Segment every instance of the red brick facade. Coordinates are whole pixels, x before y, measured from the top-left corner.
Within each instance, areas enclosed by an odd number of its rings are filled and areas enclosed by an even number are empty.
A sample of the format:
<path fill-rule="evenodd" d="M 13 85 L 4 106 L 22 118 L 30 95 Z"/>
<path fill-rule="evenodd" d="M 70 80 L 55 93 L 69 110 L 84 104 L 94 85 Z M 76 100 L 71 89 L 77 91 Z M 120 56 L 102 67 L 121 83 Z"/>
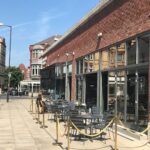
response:
<path fill-rule="evenodd" d="M 75 52 L 74 58 L 73 62 L 72 79 L 72 99 L 76 98 L 75 97 L 75 70 L 76 66 L 75 59 L 76 59 L 94 51 L 101 49 L 118 42 L 124 40 L 141 33 L 150 30 L 150 1 L 148 0 L 114 0 L 109 4 L 101 10 L 100 10 L 95 13 L 90 17 L 83 23 L 78 27 L 68 36 L 53 48 L 47 55 L 48 59 L 47 58 L 47 63 L 48 65 L 60 62 L 65 62 L 67 58 L 66 57 L 65 52 Z M 102 33 L 102 37 L 100 43 L 97 39 L 97 34 L 101 32 Z M 68 59 L 72 61 L 73 57 L 70 55 Z M 58 58 L 59 55 L 59 60 Z"/>
<path fill-rule="evenodd" d="M 96 14 L 90 19 L 87 22 L 80 26 L 69 36 L 56 47 L 53 50 L 48 56 L 48 64 L 56 63 L 58 54 L 59 54 L 59 61 L 64 62 L 66 61 L 66 57 L 65 57 L 64 53 L 70 51 L 74 51 L 75 53 L 75 58 L 77 58 L 85 55 L 96 50 L 97 44 L 97 34 L 102 31 L 103 35 L 101 41 L 98 47 L 99 48 L 103 48 L 108 46 L 112 44 L 123 40 L 138 34 L 145 31 L 150 30 L 150 21 L 149 17 L 150 13 L 150 1 L 148 0 L 115 0 L 101 11 Z"/>

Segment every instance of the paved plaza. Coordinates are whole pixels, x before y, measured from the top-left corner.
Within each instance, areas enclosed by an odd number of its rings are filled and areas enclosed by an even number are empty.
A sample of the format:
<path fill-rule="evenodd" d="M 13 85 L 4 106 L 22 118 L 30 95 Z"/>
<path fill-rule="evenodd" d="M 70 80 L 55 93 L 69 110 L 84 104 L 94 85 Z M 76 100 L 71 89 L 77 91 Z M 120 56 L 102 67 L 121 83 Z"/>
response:
<path fill-rule="evenodd" d="M 0 150 L 59 150 L 66 149 L 67 145 L 67 139 L 65 136 L 61 137 L 59 137 L 59 141 L 63 143 L 62 146 L 56 146 L 52 144 L 55 143 L 56 135 L 56 125 L 54 121 L 49 121 L 47 120 L 48 116 L 48 113 L 45 117 L 46 122 L 44 123 L 49 127 L 45 129 L 39 127 L 41 126 L 35 122 L 37 121 L 33 119 L 36 117 L 35 114 L 32 114 L 27 111 L 29 111 L 30 101 L 29 99 L 16 99 L 18 100 L 13 99 L 8 103 L 7 104 L 5 100 L 0 100 Z M 70 149 L 77 150 L 110 150 L 114 147 L 114 143 L 112 134 L 104 140 L 96 139 L 98 140 L 90 140 L 74 141 L 72 138 L 70 145 Z M 147 142 L 147 141 L 130 140 L 126 138 L 119 136 L 118 137 L 118 149 L 121 150 L 130 150 L 128 149 L 137 150 L 150 150 L 150 146 Z M 64 131 L 64 124 L 60 122 L 61 130 L 63 133 Z"/>

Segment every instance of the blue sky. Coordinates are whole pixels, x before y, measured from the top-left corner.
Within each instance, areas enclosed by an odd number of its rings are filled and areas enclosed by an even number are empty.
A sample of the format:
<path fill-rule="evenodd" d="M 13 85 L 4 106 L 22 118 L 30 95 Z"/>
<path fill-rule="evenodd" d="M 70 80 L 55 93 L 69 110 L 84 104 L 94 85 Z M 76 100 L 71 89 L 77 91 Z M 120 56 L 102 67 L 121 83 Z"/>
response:
<path fill-rule="evenodd" d="M 45 39 L 53 35 L 59 34 L 63 34 L 68 30 L 75 24 L 94 7 L 101 1 L 99 0 L 0 0 L 0 22 L 1 22 L 8 25 L 12 25 L 13 27 L 12 44 L 11 65 L 16 66 L 17 66 L 21 63 L 23 63 L 27 66 L 29 66 L 29 45 L 30 45 Z M 7 44 L 9 43 L 9 29 L 3 29 L 1 26 L 0 31 L 0 36 L 1 36 L 5 37 Z M 8 63 L 8 45 L 7 47 L 6 66 Z"/>

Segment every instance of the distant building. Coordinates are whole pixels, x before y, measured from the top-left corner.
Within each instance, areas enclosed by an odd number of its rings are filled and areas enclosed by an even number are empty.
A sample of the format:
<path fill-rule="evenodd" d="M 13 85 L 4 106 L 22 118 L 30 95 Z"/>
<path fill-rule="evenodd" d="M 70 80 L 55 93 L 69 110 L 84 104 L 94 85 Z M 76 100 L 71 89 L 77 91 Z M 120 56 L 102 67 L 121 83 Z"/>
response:
<path fill-rule="evenodd" d="M 4 82 L 4 78 L 5 64 L 6 51 L 6 47 L 5 40 L 3 37 L 0 37 L 0 95 L 3 88 Z"/>
<path fill-rule="evenodd" d="M 24 64 L 20 64 L 19 67 L 19 68 L 24 76 L 24 79 L 28 78 L 26 77 L 27 75 L 27 69 Z"/>
<path fill-rule="evenodd" d="M 31 79 L 34 80 L 39 80 L 40 78 L 40 69 L 41 69 L 46 66 L 46 60 L 47 60 L 45 56 L 43 59 L 41 58 L 40 57 L 47 48 L 47 47 L 51 46 L 54 42 L 58 41 L 58 39 L 62 36 L 58 35 L 57 36 L 53 36 L 47 39 L 32 45 L 30 45 L 30 63 L 31 75 Z"/>
<path fill-rule="evenodd" d="M 30 92 L 37 93 L 39 92 L 40 88 L 40 71 L 44 66 L 45 68 L 47 59 L 46 57 L 40 58 L 40 57 L 43 53 L 43 52 L 47 50 L 47 48 L 53 44 L 60 39 L 61 36 L 59 35 L 55 35 L 57 36 L 52 36 L 47 39 L 46 39 L 42 41 L 29 46 L 30 52 Z"/>

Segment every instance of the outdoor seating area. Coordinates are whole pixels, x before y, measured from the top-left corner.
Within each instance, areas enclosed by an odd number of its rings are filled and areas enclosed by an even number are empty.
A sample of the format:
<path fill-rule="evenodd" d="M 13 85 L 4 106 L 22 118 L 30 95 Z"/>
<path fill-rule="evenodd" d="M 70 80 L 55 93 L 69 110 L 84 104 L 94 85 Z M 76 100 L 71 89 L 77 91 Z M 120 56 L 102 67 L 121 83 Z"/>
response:
<path fill-rule="evenodd" d="M 98 108 L 94 107 L 87 109 L 85 104 L 78 105 L 72 102 L 68 102 L 68 101 L 61 99 L 57 99 L 59 100 L 47 100 L 45 101 L 47 113 L 48 113 L 48 120 L 54 121 L 58 121 L 57 120 L 58 117 L 60 122 L 66 122 L 70 121 L 71 122 L 70 127 L 71 125 L 70 136 L 74 138 L 74 140 L 88 139 L 98 139 L 96 138 L 102 139 L 102 136 L 104 136 L 107 134 L 104 132 L 97 136 L 93 137 L 87 135 L 94 135 L 96 134 L 105 128 L 105 127 L 109 122 L 108 117 L 107 115 L 103 116 L 99 114 L 97 109 Z M 111 116 L 111 120 L 113 117 L 114 116 Z"/>
<path fill-rule="evenodd" d="M 65 145 L 67 144 L 69 150 L 70 145 L 72 145 L 72 143 L 79 142 L 79 143 L 83 142 L 87 143 L 89 141 L 93 143 L 98 142 L 100 142 L 107 145 L 109 141 L 111 141 L 115 142 L 117 136 L 122 136 L 121 130 L 122 130 L 128 134 L 131 134 L 138 137 L 139 135 L 145 137 L 147 136 L 147 132 L 149 128 L 148 126 L 139 132 L 136 132 L 135 127 L 130 128 L 124 124 L 119 117 L 120 116 L 114 116 L 114 113 L 108 112 L 110 111 L 105 112 L 101 116 L 96 106 L 87 109 L 85 103 L 79 105 L 79 103 L 72 101 L 67 101 L 63 99 L 56 99 L 58 100 L 49 99 L 45 100 L 46 111 L 42 113 L 38 112 L 37 106 L 35 103 L 34 99 L 31 99 L 31 103 L 30 107 L 31 111 L 32 112 L 34 117 L 33 119 L 36 119 L 40 126 L 40 128 L 46 128 L 51 129 L 52 126 L 54 126 L 54 133 L 55 145 Z M 63 144 L 62 141 L 66 141 Z M 33 103 L 33 108 L 32 106 Z"/>

